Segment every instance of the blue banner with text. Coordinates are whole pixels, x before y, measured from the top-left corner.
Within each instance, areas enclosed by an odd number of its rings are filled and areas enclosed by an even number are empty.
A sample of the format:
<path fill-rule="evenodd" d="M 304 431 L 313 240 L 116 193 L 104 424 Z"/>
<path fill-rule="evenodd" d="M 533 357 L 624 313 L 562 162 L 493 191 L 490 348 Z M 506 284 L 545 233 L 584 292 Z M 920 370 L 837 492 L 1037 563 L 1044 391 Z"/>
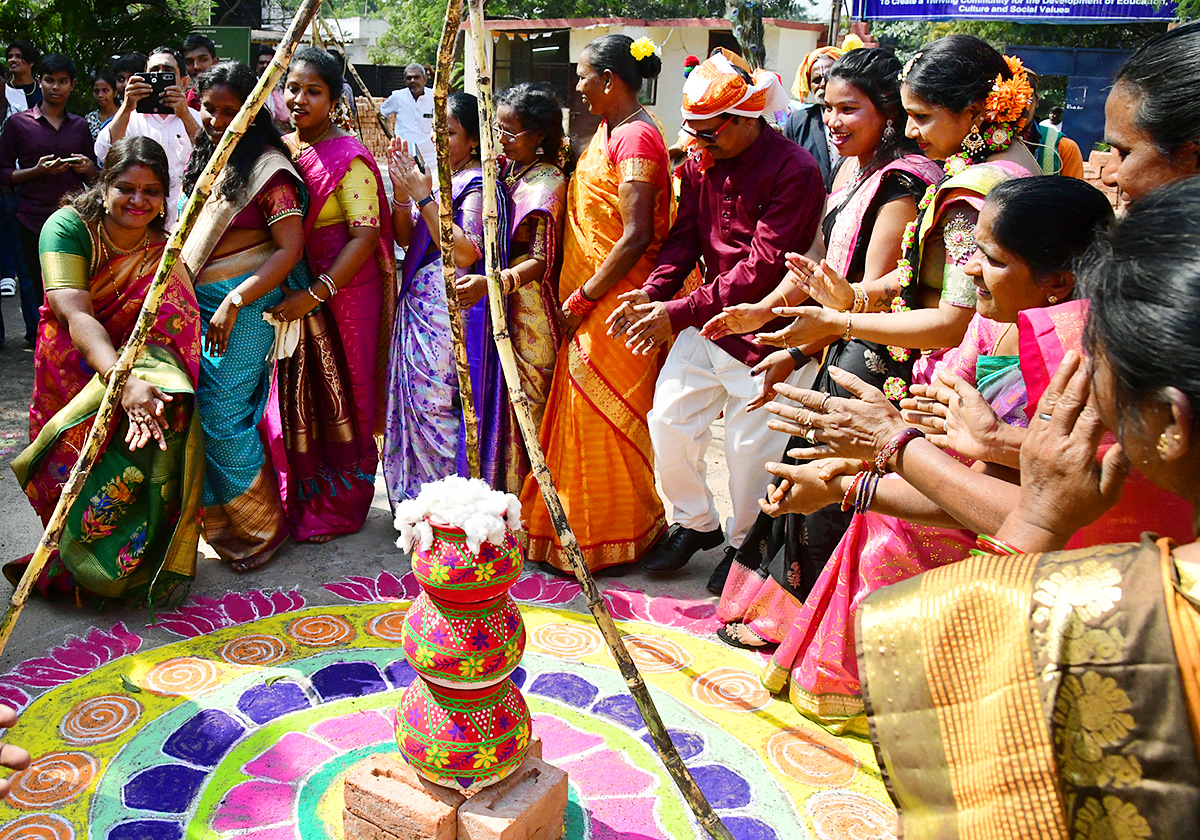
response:
<path fill-rule="evenodd" d="M 1175 17 L 1175 2 L 1154 3 L 1149 0 L 960 0 L 956 2 L 932 2 L 928 0 L 852 0 L 852 15 L 858 19 L 902 20 L 907 19 L 922 20 L 955 19 L 997 20 L 1051 23 L 1111 22 L 1135 20 L 1168 20 Z"/>

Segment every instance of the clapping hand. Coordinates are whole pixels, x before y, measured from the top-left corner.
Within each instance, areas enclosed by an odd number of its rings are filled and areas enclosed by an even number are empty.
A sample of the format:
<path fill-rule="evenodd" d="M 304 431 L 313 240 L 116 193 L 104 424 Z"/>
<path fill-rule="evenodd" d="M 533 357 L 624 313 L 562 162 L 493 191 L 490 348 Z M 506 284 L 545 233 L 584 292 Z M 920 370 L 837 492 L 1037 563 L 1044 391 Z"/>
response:
<path fill-rule="evenodd" d="M 414 157 L 412 156 L 408 142 L 399 138 L 395 138 L 389 143 L 388 154 L 388 171 L 393 185 L 394 195 L 397 201 L 414 200 L 418 201 L 432 194 L 432 172 L 421 172 Z"/>
<path fill-rule="evenodd" d="M 1010 459 L 1003 456 L 1002 437 L 1013 429 L 1002 421 L 982 395 L 964 379 L 949 371 L 944 370 L 937 373 L 937 380 L 929 384 L 913 384 L 910 388 L 911 397 L 903 399 L 900 403 L 902 417 L 907 424 L 924 432 L 929 441 L 940 448 L 952 450 L 968 458 L 995 463 L 1007 463 Z"/>

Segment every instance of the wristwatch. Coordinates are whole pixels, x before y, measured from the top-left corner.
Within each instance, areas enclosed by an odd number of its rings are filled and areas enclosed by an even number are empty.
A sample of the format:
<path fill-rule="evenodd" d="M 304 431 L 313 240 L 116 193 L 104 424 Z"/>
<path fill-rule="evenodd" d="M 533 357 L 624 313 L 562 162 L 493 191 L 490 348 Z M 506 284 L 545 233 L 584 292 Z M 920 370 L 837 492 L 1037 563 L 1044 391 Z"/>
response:
<path fill-rule="evenodd" d="M 228 296 L 231 304 L 240 309 L 243 304 L 243 299 L 239 292 L 235 290 Z"/>

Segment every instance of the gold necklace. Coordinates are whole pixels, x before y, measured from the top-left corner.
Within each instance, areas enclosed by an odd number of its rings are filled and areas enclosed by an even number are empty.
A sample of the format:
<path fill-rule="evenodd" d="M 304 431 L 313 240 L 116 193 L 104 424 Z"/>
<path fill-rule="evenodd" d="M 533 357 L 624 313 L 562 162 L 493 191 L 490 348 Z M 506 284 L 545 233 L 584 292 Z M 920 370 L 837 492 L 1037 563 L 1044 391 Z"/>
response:
<path fill-rule="evenodd" d="M 515 172 L 515 166 L 514 169 L 515 174 L 510 174 L 505 177 L 506 184 L 511 187 L 520 182 L 531 170 L 539 161 L 535 159 L 534 161 L 526 166 L 518 172 Z"/>
<path fill-rule="evenodd" d="M 106 252 L 122 256 L 127 256 L 145 248 L 148 242 L 150 234 L 150 230 L 148 226 L 141 241 L 135 246 L 127 250 L 122 249 L 115 244 L 108 233 L 102 219 L 99 225 L 102 245 Z"/>
<path fill-rule="evenodd" d="M 624 124 L 640 114 L 644 110 L 643 106 L 639 105 L 636 110 L 635 110 L 625 118 L 609 129 L 610 132 L 616 128 Z"/>
<path fill-rule="evenodd" d="M 325 130 L 312 142 L 306 143 L 300 139 L 298 131 L 296 137 L 298 150 L 303 151 L 313 147 L 323 141 L 330 134 L 334 127 L 334 123 L 331 119 Z"/>

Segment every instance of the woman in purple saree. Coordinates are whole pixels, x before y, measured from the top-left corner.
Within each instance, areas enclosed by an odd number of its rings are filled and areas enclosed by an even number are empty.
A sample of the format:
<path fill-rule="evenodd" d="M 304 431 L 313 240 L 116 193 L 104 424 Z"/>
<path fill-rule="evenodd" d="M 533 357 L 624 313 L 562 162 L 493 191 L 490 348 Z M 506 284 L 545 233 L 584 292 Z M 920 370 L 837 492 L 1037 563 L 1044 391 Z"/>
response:
<path fill-rule="evenodd" d="M 437 229 L 440 197 L 429 172 L 420 172 L 404 141 L 393 141 L 389 171 L 394 187 L 393 224 L 397 242 L 406 248 L 394 336 L 391 347 L 383 457 L 385 481 L 392 506 L 416 496 L 423 484 L 452 474 L 469 475 L 460 397 L 439 243 L 430 232 Z M 479 282 L 485 269 L 483 257 L 483 181 L 480 160 L 477 100 L 469 94 L 454 94 L 448 100 L 449 157 L 453 174 L 451 200 L 454 225 L 454 257 L 465 330 L 473 399 L 477 412 L 482 478 L 499 488 L 503 461 L 501 439 L 493 430 L 500 429 L 503 385 L 485 300 L 478 296 L 468 303 L 465 290 Z M 507 229 L 507 203 L 502 193 L 496 196 L 502 232 Z M 501 265 L 507 261 L 507 237 L 501 237 Z"/>
<path fill-rule="evenodd" d="M 282 322 L 300 321 L 300 337 L 294 353 L 280 360 L 277 370 L 277 407 L 267 415 L 274 451 L 294 539 L 320 542 L 361 529 L 372 501 L 378 456 L 373 434 L 382 431 L 384 375 L 395 307 L 394 260 L 390 218 L 379 172 L 371 153 L 355 138 L 334 127 L 330 112 L 342 94 L 340 65 L 325 51 L 309 46 L 296 52 L 286 81 L 285 98 L 297 130 L 284 138 L 311 196 L 304 222 L 306 253 L 315 280 L 299 284 L 291 277 L 284 301 L 269 311 Z"/>

